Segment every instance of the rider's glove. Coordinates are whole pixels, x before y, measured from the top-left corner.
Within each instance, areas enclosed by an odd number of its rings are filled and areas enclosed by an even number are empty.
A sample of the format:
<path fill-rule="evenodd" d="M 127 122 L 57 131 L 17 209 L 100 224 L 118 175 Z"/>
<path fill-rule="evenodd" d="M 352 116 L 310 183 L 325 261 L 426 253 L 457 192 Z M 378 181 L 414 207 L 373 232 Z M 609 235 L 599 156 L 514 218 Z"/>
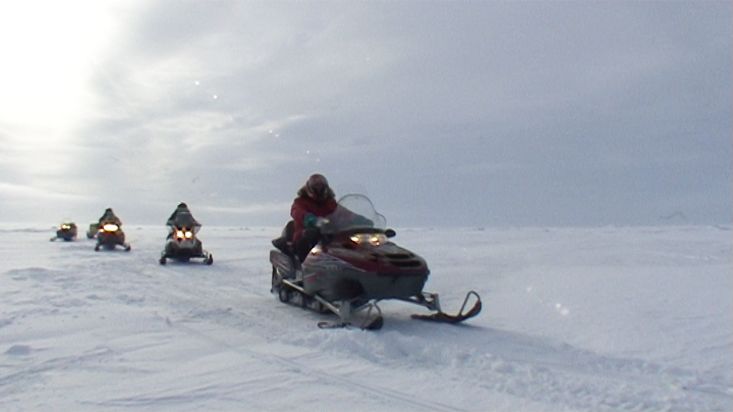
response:
<path fill-rule="evenodd" d="M 304 227 L 307 228 L 313 228 L 317 226 L 317 217 L 314 215 L 309 213 L 305 215 L 304 220 Z"/>

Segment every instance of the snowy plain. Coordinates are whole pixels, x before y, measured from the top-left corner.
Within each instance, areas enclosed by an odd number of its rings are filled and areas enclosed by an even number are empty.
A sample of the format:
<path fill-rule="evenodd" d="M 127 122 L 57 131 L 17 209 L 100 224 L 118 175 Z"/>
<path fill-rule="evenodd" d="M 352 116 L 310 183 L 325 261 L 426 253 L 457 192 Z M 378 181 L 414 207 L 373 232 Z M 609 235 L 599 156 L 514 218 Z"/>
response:
<path fill-rule="evenodd" d="M 165 238 L 165 227 L 125 225 L 132 251 L 93 252 L 93 241 L 82 238 L 74 242 L 48 242 L 54 230 L 46 225 L 0 225 L 0 410 L 121 410 L 346 411 L 732 411 L 733 405 L 733 233 L 730 226 L 466 229 L 397 228 L 395 242 L 425 257 L 432 271 L 425 290 L 439 292 L 445 311 L 458 309 L 466 291 L 474 289 L 483 297 L 484 312 L 460 326 L 444 325 L 409 319 L 410 313 L 427 313 L 424 309 L 397 302 L 381 302 L 386 324 L 379 332 L 354 329 L 320 330 L 315 325 L 323 316 L 280 303 L 270 293 L 269 243 L 281 228 L 204 227 L 199 235 L 215 260 L 214 265 L 156 263 Z"/>

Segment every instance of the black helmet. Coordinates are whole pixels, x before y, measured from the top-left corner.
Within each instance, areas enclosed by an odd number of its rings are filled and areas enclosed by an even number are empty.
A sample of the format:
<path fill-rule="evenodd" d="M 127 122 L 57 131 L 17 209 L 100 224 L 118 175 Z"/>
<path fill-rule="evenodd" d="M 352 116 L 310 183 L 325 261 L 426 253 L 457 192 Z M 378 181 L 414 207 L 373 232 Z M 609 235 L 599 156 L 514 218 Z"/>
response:
<path fill-rule="evenodd" d="M 305 189 L 308 195 L 314 199 L 323 200 L 327 198 L 329 193 L 330 189 L 327 179 L 323 175 L 319 174 L 312 174 L 308 179 L 305 185 Z"/>

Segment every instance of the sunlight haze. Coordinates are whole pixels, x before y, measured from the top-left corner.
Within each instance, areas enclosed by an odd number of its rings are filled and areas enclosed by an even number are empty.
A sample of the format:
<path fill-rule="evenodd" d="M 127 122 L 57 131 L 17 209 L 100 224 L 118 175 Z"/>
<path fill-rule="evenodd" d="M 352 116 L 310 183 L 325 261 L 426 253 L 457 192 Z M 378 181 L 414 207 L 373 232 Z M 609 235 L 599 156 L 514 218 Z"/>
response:
<path fill-rule="evenodd" d="M 316 171 L 327 175 L 337 193 L 365 192 L 396 226 L 547 226 L 704 224 L 732 222 L 732 11 L 730 2 L 439 2 L 91 1 L 38 1 L 4 2 L 0 8 L 0 88 L 0 210 L 3 221 L 56 223 L 67 216 L 83 224 L 97 218 L 106 207 L 113 207 L 125 222 L 161 224 L 179 201 L 186 201 L 204 224 L 280 225 L 288 218 L 290 202 L 308 175 Z"/>

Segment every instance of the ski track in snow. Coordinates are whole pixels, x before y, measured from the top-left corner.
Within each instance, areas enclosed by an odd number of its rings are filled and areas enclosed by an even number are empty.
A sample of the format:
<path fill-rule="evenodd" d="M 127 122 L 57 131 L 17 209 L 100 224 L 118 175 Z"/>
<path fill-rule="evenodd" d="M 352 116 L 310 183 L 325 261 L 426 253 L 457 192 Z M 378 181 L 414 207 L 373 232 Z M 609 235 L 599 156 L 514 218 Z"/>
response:
<path fill-rule="evenodd" d="M 160 267 L 156 260 L 164 239 L 163 228 L 126 227 L 133 251 L 92 252 L 93 242 L 46 242 L 50 233 L 26 228 L 0 241 L 4 261 L 0 280 L 0 410 L 41 409 L 287 410 L 316 401 L 325 409 L 466 411 L 481 410 L 626 410 L 658 410 L 727 411 L 733 409 L 733 387 L 730 374 L 732 337 L 730 307 L 731 242 L 723 229 L 708 228 L 552 230 L 552 236 L 541 230 L 466 231 L 404 230 L 394 241 L 425 256 L 433 271 L 425 290 L 440 292 L 445 310 L 456 310 L 467 290 L 476 289 L 484 298 L 484 313 L 460 326 L 440 325 L 408 319 L 410 313 L 425 313 L 423 308 L 394 302 L 381 302 L 386 324 L 381 331 L 321 330 L 314 324 L 326 316 L 279 303 L 270 293 L 269 241 L 279 229 L 203 228 L 204 247 L 214 253 L 214 266 L 170 263 Z M 594 347 L 603 341 L 589 324 L 566 323 L 582 303 L 569 293 L 562 304 L 548 298 L 558 296 L 535 267 L 567 276 L 579 267 L 604 276 L 608 267 L 624 267 L 633 272 L 656 274 L 652 269 L 675 270 L 674 266 L 688 267 L 723 280 L 724 284 L 709 285 L 709 295 L 721 308 L 691 305 L 684 317 L 710 321 L 703 330 L 698 355 L 678 354 L 675 346 L 646 355 L 626 341 L 617 350 Z M 645 324 L 687 325 L 683 319 L 662 318 L 666 310 L 625 295 L 622 284 L 609 294 L 646 314 Z M 494 303 L 507 300 L 525 304 L 527 313 Z M 687 366 L 712 356 L 720 368 Z M 533 284 L 525 290 L 511 289 L 519 279 Z M 578 293 L 603 296 L 583 283 Z M 612 317 L 598 322 L 626 324 Z M 549 325 L 537 327 L 534 314 Z M 662 341 L 667 331 L 648 338 Z M 437 239 L 450 240 L 436 247 Z M 536 332 L 521 329 L 531 324 Z"/>

